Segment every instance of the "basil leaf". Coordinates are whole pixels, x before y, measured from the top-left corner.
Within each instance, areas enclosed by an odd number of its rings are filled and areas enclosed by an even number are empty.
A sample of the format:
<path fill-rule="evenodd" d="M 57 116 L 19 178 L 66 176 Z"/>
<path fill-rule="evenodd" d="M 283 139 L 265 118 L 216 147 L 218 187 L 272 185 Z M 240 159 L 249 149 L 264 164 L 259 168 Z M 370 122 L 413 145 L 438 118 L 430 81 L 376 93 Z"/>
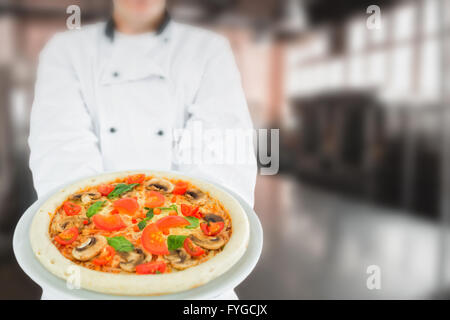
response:
<path fill-rule="evenodd" d="M 89 218 L 96 214 L 106 202 L 107 201 L 97 201 L 88 208 L 86 212 L 86 216 Z"/>
<path fill-rule="evenodd" d="M 157 209 L 163 210 L 161 211 L 166 210 L 173 210 L 177 212 L 178 214 L 177 205 L 174 204 L 168 207 L 160 207 Z"/>
<path fill-rule="evenodd" d="M 138 227 L 140 231 L 141 229 L 141 231 L 146 227 L 147 223 L 146 219 L 143 220 L 138 223 Z"/>
<path fill-rule="evenodd" d="M 115 249 L 116 251 L 123 252 L 129 252 L 135 249 L 132 243 L 124 237 L 122 236 L 117 236 L 115 237 L 107 237 L 107 241 L 109 245 Z"/>
<path fill-rule="evenodd" d="M 177 212 L 178 213 L 177 205 L 175 204 L 172 205 L 168 208 L 170 208 Z"/>
<path fill-rule="evenodd" d="M 167 239 L 167 243 L 169 251 L 170 250 L 175 250 L 183 246 L 184 240 L 188 237 L 184 235 L 169 235 Z"/>
<path fill-rule="evenodd" d="M 194 229 L 198 227 L 199 225 L 199 219 L 195 217 L 191 216 L 188 216 L 184 218 L 191 224 L 185 227 L 185 228 L 190 229 Z"/>
<path fill-rule="evenodd" d="M 117 197 L 124 193 L 132 190 L 135 186 L 140 185 L 137 183 L 131 184 L 127 184 L 122 183 L 118 184 L 117 184 L 111 193 L 109 193 L 107 197 L 110 199 Z"/>
<path fill-rule="evenodd" d="M 150 208 L 146 214 L 146 218 L 147 216 L 146 220 L 148 217 L 148 220 L 152 219 L 154 215 L 153 209 Z"/>
<path fill-rule="evenodd" d="M 138 227 L 141 231 L 146 227 L 147 223 L 147 221 L 151 220 L 154 216 L 153 210 L 154 209 L 145 207 L 148 211 L 146 214 L 146 218 L 145 218 L 141 221 L 138 223 Z"/>

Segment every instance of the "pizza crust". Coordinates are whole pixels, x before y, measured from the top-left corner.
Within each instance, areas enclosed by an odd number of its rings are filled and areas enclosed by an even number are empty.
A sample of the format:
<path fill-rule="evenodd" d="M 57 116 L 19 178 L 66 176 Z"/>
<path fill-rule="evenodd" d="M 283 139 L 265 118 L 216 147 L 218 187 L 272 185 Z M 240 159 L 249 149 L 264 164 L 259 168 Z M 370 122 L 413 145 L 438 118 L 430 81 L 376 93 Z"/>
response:
<path fill-rule="evenodd" d="M 203 285 L 229 270 L 243 255 L 247 247 L 249 239 L 249 222 L 245 212 L 237 200 L 221 189 L 207 182 L 179 174 L 157 171 L 129 171 L 104 174 L 91 178 L 84 179 L 57 192 L 46 201 L 36 213 L 33 219 L 29 235 L 32 249 L 38 260 L 53 274 L 65 280 L 73 279 L 75 273 L 80 276 L 80 284 L 82 288 L 107 294 L 122 295 L 160 295 L 180 292 Z M 201 190 L 209 192 L 210 196 L 220 201 L 227 210 L 231 219 L 233 232 L 229 240 L 222 251 L 207 261 L 185 270 L 171 273 L 151 275 L 117 274 L 92 270 L 78 265 L 63 256 L 52 242 L 49 236 L 49 226 L 53 213 L 62 202 L 70 195 L 85 187 L 97 185 L 136 173 L 143 173 L 157 177 L 189 181 Z"/>

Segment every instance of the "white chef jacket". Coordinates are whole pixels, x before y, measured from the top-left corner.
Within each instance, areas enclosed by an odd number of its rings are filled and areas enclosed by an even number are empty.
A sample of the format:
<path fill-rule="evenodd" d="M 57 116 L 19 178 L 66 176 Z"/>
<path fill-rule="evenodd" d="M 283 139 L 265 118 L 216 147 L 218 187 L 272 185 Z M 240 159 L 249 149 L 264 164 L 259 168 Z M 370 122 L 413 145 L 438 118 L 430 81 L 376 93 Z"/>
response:
<path fill-rule="evenodd" d="M 178 164 L 174 156 L 182 146 L 183 136 L 178 143 L 173 141 L 171 134 L 174 128 L 191 129 L 195 123 L 201 123 L 203 128 L 232 129 L 251 129 L 252 125 L 241 84 L 240 75 L 228 42 L 225 38 L 212 32 L 170 20 L 159 32 L 130 36 L 122 35 L 117 32 L 108 33 L 109 23 L 101 23 L 85 26 L 80 30 L 68 31 L 57 34 L 49 41 L 41 53 L 31 117 L 29 143 L 31 153 L 30 164 L 35 188 L 39 197 L 65 182 L 106 171 L 113 171 L 139 169 L 174 170 L 211 179 L 231 188 L 252 205 L 257 170 L 253 150 L 249 150 L 249 157 L 255 161 L 245 164 Z"/>

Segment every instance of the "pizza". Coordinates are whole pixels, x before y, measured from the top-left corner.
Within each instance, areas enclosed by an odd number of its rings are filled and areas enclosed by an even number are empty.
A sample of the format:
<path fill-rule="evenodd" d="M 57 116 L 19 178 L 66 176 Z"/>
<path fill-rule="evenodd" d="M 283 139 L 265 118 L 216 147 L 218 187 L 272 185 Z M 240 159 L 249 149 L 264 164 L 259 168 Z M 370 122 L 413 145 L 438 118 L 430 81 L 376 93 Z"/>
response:
<path fill-rule="evenodd" d="M 83 180 L 61 190 L 47 200 L 37 212 L 33 220 L 30 232 L 30 242 L 35 255 L 50 272 L 63 279 L 72 279 L 75 265 L 81 286 L 86 289 L 110 294 L 131 295 L 156 295 L 178 292 L 202 285 L 221 275 L 235 264 L 244 253 L 248 243 L 249 233 L 248 219 L 239 202 L 226 192 L 210 183 L 173 173 L 148 171 L 106 174 Z"/>

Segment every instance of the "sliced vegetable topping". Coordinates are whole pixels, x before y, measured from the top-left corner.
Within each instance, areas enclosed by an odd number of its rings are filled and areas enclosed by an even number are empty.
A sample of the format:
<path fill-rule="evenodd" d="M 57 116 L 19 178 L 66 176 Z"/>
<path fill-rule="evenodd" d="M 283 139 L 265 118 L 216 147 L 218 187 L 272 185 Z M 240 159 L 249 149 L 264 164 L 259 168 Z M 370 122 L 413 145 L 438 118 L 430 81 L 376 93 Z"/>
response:
<path fill-rule="evenodd" d="M 89 236 L 88 238 L 84 239 L 82 243 L 75 247 L 72 251 L 72 256 L 76 259 L 80 261 L 86 261 L 90 260 L 100 254 L 107 245 L 107 241 L 105 237 L 101 235 L 95 235 L 93 236 Z"/>
<path fill-rule="evenodd" d="M 151 262 L 142 264 L 136 266 L 136 273 L 141 274 L 157 274 L 164 273 L 166 269 L 166 263 L 162 261 L 153 261 L 155 262 Z"/>
<path fill-rule="evenodd" d="M 224 227 L 224 222 L 206 222 L 200 224 L 201 229 L 205 235 L 210 236 L 214 236 L 221 232 Z"/>
<path fill-rule="evenodd" d="M 123 199 L 116 200 L 113 204 L 114 208 L 116 209 L 121 213 L 132 215 L 139 209 L 139 205 L 136 198 L 121 198 Z"/>
<path fill-rule="evenodd" d="M 144 230 L 141 237 L 141 241 L 144 248 L 147 252 L 157 255 L 165 255 L 170 254 L 163 234 L 156 225 L 153 223 L 146 226 Z"/>
<path fill-rule="evenodd" d="M 130 184 L 125 184 L 121 183 L 116 185 L 113 191 L 109 193 L 107 197 L 110 199 L 115 198 L 126 192 L 128 192 L 138 185 L 139 185 L 138 183 Z"/>
<path fill-rule="evenodd" d="M 96 202 L 90 206 L 86 212 L 86 216 L 89 218 L 96 214 L 106 202 L 107 201 L 98 201 Z"/>
<path fill-rule="evenodd" d="M 186 238 L 183 245 L 185 249 L 188 254 L 195 257 L 204 254 L 205 252 L 202 248 L 194 244 L 190 238 Z"/>
<path fill-rule="evenodd" d="M 170 211 L 174 211 L 178 213 L 178 209 L 176 204 L 173 204 L 167 207 L 160 207 L 154 208 L 154 211 L 155 215 L 157 210 L 158 212 L 158 214 L 162 212 L 160 211 L 165 211 L 169 210 Z"/>
<path fill-rule="evenodd" d="M 102 196 L 106 196 L 110 194 L 114 189 L 115 187 L 113 185 L 109 184 L 103 184 L 98 187 L 98 191 L 100 192 Z"/>
<path fill-rule="evenodd" d="M 143 230 L 146 226 L 148 221 L 152 219 L 154 215 L 154 209 L 145 207 L 148 211 L 147 210 L 146 216 L 143 220 L 138 223 L 138 228 L 139 230 Z"/>
<path fill-rule="evenodd" d="M 190 206 L 186 204 L 181 204 L 181 211 L 184 216 L 190 216 L 191 210 L 191 206 Z"/>
<path fill-rule="evenodd" d="M 127 177 L 126 182 L 129 184 L 140 184 L 144 182 L 145 178 L 145 174 L 136 174 Z"/>
<path fill-rule="evenodd" d="M 167 245 L 169 250 L 175 250 L 182 247 L 187 236 L 185 235 L 169 235 L 167 239 Z"/>
<path fill-rule="evenodd" d="M 124 237 L 122 236 L 117 236 L 115 237 L 107 237 L 107 241 L 109 245 L 119 252 L 129 252 L 135 249 L 132 243 Z"/>
<path fill-rule="evenodd" d="M 184 228 L 190 229 L 194 229 L 198 227 L 199 225 L 199 219 L 195 217 L 191 217 L 189 216 L 184 218 L 191 224 L 189 225 L 188 225 Z"/>
<path fill-rule="evenodd" d="M 188 187 L 188 185 L 187 183 L 183 181 L 180 181 L 176 183 L 174 188 L 172 192 L 174 194 L 179 195 L 183 195 L 186 191 Z"/>
<path fill-rule="evenodd" d="M 171 193 L 174 187 L 173 184 L 169 181 L 165 179 L 161 178 L 153 178 L 145 183 L 146 189 L 160 192 L 165 193 Z"/>
<path fill-rule="evenodd" d="M 65 201 L 63 205 L 63 209 L 67 216 L 73 216 L 79 214 L 82 208 L 81 206 L 69 201 Z"/>
<path fill-rule="evenodd" d="M 165 217 L 160 219 L 155 223 L 158 228 L 162 231 L 168 230 L 169 228 L 180 227 L 190 225 L 190 222 L 185 219 L 184 217 L 178 216 L 167 216 Z"/>
<path fill-rule="evenodd" d="M 114 256 L 116 252 L 114 248 L 112 246 L 108 245 L 107 245 L 102 252 L 99 257 L 92 260 L 92 263 L 98 266 L 102 266 L 107 264 L 111 261 Z"/>
<path fill-rule="evenodd" d="M 164 194 L 163 196 L 160 192 L 154 191 L 150 191 L 146 193 L 147 199 L 145 204 L 147 207 L 154 208 L 159 207 L 164 205 L 165 199 Z"/>
<path fill-rule="evenodd" d="M 59 244 L 64 245 L 68 245 L 74 242 L 77 238 L 79 234 L 78 229 L 77 227 L 72 227 L 72 228 L 65 230 L 58 235 L 54 237 L 54 240 L 58 242 Z"/>
<path fill-rule="evenodd" d="M 115 231 L 120 230 L 126 227 L 125 223 L 123 221 L 120 216 L 121 215 L 112 215 L 108 216 L 97 214 L 92 217 L 94 223 L 97 228 L 102 230 L 109 231 Z"/>
<path fill-rule="evenodd" d="M 201 218 L 202 216 L 200 212 L 199 211 L 199 207 L 197 206 L 195 207 L 184 204 L 181 204 L 181 211 L 184 216 L 193 216 L 197 218 Z"/>
<path fill-rule="evenodd" d="M 148 207 L 144 208 L 148 210 L 146 214 L 146 218 L 150 218 L 149 219 L 153 218 L 154 214 L 154 210 L 151 208 L 146 208 Z"/>

